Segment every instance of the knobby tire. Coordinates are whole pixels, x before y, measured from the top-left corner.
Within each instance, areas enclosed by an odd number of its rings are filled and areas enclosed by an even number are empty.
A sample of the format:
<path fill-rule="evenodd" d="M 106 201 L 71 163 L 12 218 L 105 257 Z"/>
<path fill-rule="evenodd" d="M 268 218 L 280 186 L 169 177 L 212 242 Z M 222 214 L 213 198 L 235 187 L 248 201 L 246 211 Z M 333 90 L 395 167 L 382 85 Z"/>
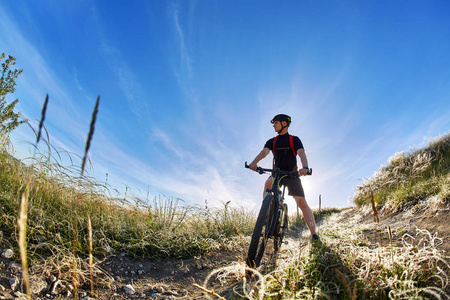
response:
<path fill-rule="evenodd" d="M 274 244 L 275 252 L 279 252 L 278 251 L 281 247 L 286 231 L 288 227 L 288 208 L 286 203 L 283 203 L 283 210 L 278 216 L 279 220 L 276 227 L 274 235 Z"/>
<path fill-rule="evenodd" d="M 264 256 L 265 248 L 270 237 L 271 233 L 269 232 L 272 221 L 275 214 L 273 210 L 276 209 L 276 203 L 275 199 L 273 195 L 267 195 L 263 201 L 262 205 L 257 218 L 251 239 L 246 262 L 249 267 L 255 268 L 259 267 L 263 256 Z"/>

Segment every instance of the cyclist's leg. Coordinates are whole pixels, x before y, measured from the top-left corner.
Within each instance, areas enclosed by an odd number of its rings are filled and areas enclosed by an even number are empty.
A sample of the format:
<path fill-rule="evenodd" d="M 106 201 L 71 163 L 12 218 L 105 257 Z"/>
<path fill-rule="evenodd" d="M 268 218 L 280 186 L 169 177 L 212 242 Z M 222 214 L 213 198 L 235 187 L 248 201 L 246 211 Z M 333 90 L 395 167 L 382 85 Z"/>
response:
<path fill-rule="evenodd" d="M 303 217 L 311 233 L 311 235 L 316 234 L 316 225 L 313 213 L 305 199 L 304 191 L 301 184 L 301 180 L 298 178 L 293 179 L 284 179 L 284 183 L 288 187 L 289 195 L 293 196 L 298 206 L 302 211 Z"/>
<path fill-rule="evenodd" d="M 264 187 L 263 194 L 263 198 L 264 200 L 266 190 L 269 189 L 273 188 L 272 187 L 273 178 L 270 176 L 266 181 Z"/>
<path fill-rule="evenodd" d="M 311 233 L 311 235 L 316 234 L 316 225 L 313 213 L 306 201 L 305 197 L 299 196 L 293 196 L 297 203 L 298 207 L 302 210 L 302 214 L 305 221 Z"/>

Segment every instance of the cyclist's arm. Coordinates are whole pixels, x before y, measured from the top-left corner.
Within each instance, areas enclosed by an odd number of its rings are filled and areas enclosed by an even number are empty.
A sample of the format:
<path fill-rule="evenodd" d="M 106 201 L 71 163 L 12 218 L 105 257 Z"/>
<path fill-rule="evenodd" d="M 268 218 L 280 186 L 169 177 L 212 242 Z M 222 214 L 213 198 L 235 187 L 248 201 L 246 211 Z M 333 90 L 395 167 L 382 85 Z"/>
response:
<path fill-rule="evenodd" d="M 255 158 L 250 164 L 249 166 L 250 168 L 251 169 L 255 171 L 257 168 L 257 166 L 258 162 L 265 158 L 270 152 L 270 149 L 268 148 L 263 148 L 263 149 Z"/>
<path fill-rule="evenodd" d="M 307 175 L 305 174 L 309 171 L 305 169 L 302 168 L 304 167 L 308 167 L 308 161 L 305 152 L 303 148 L 297 150 L 297 153 L 300 158 L 300 159 L 302 166 L 299 171 L 300 174 L 301 172 L 301 175 Z"/>

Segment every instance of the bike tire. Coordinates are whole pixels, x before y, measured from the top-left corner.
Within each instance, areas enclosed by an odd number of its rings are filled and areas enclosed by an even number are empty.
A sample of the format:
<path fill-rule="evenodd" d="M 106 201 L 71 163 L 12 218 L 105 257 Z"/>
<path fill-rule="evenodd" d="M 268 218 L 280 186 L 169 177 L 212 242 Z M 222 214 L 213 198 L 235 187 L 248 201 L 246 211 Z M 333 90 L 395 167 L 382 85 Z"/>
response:
<path fill-rule="evenodd" d="M 268 240 L 271 236 L 270 229 L 274 215 L 274 211 L 276 203 L 275 199 L 273 195 L 267 195 L 263 201 L 256 221 L 251 240 L 246 261 L 247 265 L 253 268 L 257 268 L 260 264 L 265 251 Z"/>
<path fill-rule="evenodd" d="M 277 223 L 277 227 L 274 236 L 274 248 L 277 253 L 281 247 L 286 231 L 288 227 L 288 208 L 286 203 L 283 203 L 283 212 L 278 215 L 279 219 Z"/>

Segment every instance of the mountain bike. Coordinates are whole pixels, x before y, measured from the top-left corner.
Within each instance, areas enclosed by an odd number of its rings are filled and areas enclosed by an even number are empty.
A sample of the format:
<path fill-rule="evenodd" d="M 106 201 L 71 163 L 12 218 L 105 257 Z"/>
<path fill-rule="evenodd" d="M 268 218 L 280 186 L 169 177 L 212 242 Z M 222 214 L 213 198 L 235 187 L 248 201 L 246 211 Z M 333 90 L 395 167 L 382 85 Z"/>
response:
<path fill-rule="evenodd" d="M 260 174 L 271 173 L 273 178 L 272 188 L 265 190 L 264 199 L 262 203 L 252 235 L 250 244 L 246 260 L 246 264 L 250 267 L 255 269 L 259 267 L 264 257 L 269 263 L 271 260 L 275 261 L 279 250 L 283 242 L 284 237 L 288 227 L 288 208 L 286 203 L 284 203 L 285 185 L 282 192 L 280 188 L 280 183 L 283 178 L 294 178 L 299 177 L 298 171 L 283 171 L 278 168 L 274 169 L 266 169 L 258 167 L 256 171 Z M 273 238 L 273 249 L 267 249 L 270 238 Z M 307 175 L 312 175 L 312 169 L 309 169 Z M 245 161 L 245 167 L 249 169 L 249 165 Z"/>

